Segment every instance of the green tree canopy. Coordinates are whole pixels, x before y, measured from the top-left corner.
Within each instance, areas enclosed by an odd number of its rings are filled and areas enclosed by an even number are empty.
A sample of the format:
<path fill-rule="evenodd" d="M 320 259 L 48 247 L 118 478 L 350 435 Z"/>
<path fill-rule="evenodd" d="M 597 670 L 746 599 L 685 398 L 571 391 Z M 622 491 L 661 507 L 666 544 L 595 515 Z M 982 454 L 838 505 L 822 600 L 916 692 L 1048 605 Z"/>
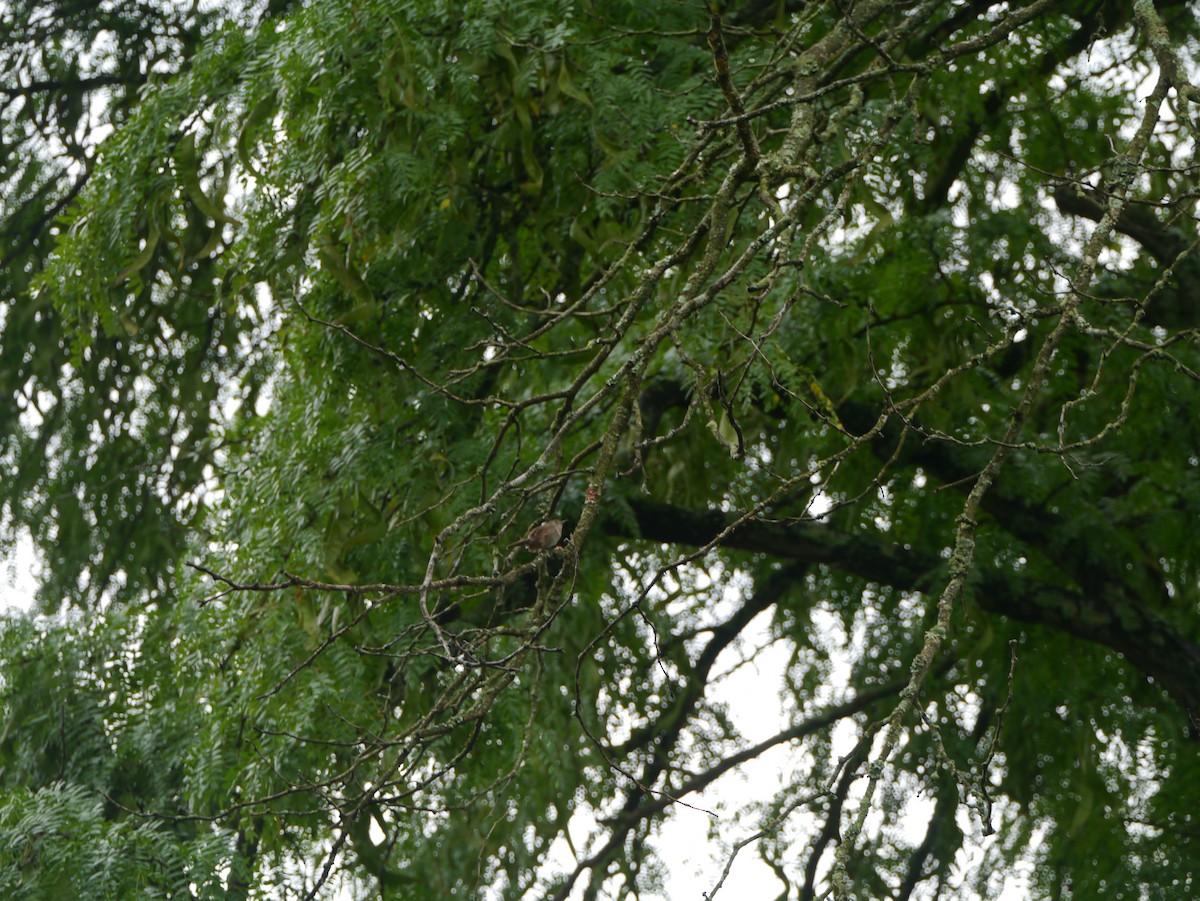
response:
<path fill-rule="evenodd" d="M 1200 894 L 1200 270 L 1196 257 L 1200 89 L 1189 81 L 1200 7 L 1178 0 L 1042 0 L 1017 4 L 939 0 L 639 0 L 376 0 L 203 4 L 21 0 L 0 10 L 1 385 L 11 400 L 0 424 L 0 537 L 8 551 L 29 535 L 42 561 L 37 606 L 0 626 L 0 891 L 8 898 L 625 898 L 654 896 L 666 875 L 654 842 L 664 821 L 772 750 L 790 761 L 778 792 L 724 802 L 711 821 L 715 860 L 757 854 L 779 878 L 780 899 L 993 898 L 1022 866 L 1033 898 L 1175 899 Z M 786 727 L 765 739 L 737 727 L 753 700 L 721 691 L 725 678 L 773 647 L 787 654 L 776 706 Z M 565 540 L 545 553 L 512 546 L 533 524 L 565 517 Z M 738 870 L 716 868 L 709 895 L 738 895 Z M 923 833 L 901 826 L 913 809 L 929 810 Z"/>

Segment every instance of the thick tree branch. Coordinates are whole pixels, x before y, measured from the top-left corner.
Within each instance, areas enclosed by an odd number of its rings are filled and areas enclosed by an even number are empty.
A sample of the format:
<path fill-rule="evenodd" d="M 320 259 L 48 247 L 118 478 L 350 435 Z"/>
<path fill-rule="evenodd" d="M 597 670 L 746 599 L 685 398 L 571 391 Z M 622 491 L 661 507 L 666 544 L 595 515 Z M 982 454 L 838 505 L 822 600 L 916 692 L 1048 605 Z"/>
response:
<path fill-rule="evenodd" d="M 1139 598 L 1130 596 L 1116 586 L 1094 586 L 1078 591 L 1037 581 L 1012 572 L 1003 572 L 977 561 L 969 594 L 981 608 L 1011 618 L 1042 625 L 1121 652 L 1132 664 L 1154 679 L 1185 711 L 1200 711 L 1200 648 Z M 936 552 L 899 546 L 867 534 L 846 534 L 819 523 L 788 523 L 750 522 L 734 530 L 723 543 L 724 548 L 767 554 L 775 558 L 825 566 L 901 590 L 928 590 L 944 576 L 945 560 Z M 719 511 L 697 511 L 634 497 L 629 503 L 637 518 L 639 534 L 634 535 L 613 522 L 606 524 L 612 534 L 656 542 L 700 546 L 707 543 L 738 517 Z"/>

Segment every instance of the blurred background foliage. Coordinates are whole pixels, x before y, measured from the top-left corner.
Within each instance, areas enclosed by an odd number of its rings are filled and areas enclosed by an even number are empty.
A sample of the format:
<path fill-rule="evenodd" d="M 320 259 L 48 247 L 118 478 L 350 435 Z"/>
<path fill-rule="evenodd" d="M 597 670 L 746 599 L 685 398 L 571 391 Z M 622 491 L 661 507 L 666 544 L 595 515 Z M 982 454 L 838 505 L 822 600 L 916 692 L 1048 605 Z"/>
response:
<path fill-rule="evenodd" d="M 869 831 L 850 838 L 841 897 L 1000 897 L 1002 873 L 1028 867 L 1030 898 L 1186 898 L 1197 893 L 1200 493 L 1195 139 L 1197 94 L 1179 72 L 1143 154 L 1126 155 L 1164 65 L 1196 55 L 1198 6 L 1189 2 L 726 2 L 342 0 L 203 3 L 12 0 L 0 12 L 0 388 L 0 540 L 9 554 L 32 540 L 40 583 L 32 611 L 7 613 L 0 634 L 0 886 L 7 897 L 643 897 L 664 884 L 653 838 L 675 804 L 775 745 L 792 761 L 779 793 L 723 806 L 712 847 L 762 828 L 755 850 L 791 899 L 820 895 L 865 777 L 882 774 Z M 980 509 L 965 590 L 893 755 L 873 769 L 869 742 L 897 704 L 946 582 L 965 495 L 1004 446 L 1011 449 Z M 788 663 L 775 705 L 787 726 L 766 743 L 734 725 L 748 699 L 721 693 L 724 679 L 765 647 L 784 647 Z M 536 558 L 505 546 L 551 514 L 568 518 L 567 549 Z M 1031 382 L 1036 390 L 1017 442 L 1005 437 Z M 917 799 L 928 801 L 924 835 L 900 826 Z"/>

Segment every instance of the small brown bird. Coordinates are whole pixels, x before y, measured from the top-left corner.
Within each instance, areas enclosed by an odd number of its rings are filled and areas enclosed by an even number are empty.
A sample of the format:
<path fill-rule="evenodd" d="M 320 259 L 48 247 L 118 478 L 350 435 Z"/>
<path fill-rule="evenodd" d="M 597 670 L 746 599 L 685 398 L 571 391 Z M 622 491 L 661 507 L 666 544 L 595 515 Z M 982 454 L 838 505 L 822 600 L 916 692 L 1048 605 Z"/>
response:
<path fill-rule="evenodd" d="M 564 520 L 557 518 L 532 527 L 525 537 L 508 545 L 509 549 L 520 546 L 536 552 L 550 549 L 557 545 L 562 535 Z"/>

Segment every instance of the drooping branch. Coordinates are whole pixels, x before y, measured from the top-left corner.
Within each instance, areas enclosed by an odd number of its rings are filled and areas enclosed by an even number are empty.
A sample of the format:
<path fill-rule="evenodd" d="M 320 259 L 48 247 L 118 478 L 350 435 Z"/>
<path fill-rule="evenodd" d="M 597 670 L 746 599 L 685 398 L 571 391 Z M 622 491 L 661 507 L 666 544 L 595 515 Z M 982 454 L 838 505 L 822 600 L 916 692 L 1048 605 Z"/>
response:
<path fill-rule="evenodd" d="M 990 612 L 1044 626 L 1121 652 L 1131 663 L 1162 686 L 1185 711 L 1200 711 L 1200 648 L 1138 596 L 1126 593 L 1119 584 L 1072 589 L 1033 580 L 1014 571 L 1002 571 L 977 561 L 968 592 L 977 605 Z M 722 543 L 724 548 L 767 554 L 773 558 L 822 565 L 900 590 L 927 591 L 944 576 L 946 561 L 936 552 L 915 548 L 905 548 L 865 533 L 846 534 L 822 523 L 776 523 L 757 521 L 738 526 Z M 697 511 L 645 499 L 630 499 L 639 530 L 635 536 L 615 522 L 607 523 L 610 532 L 623 538 L 701 546 L 712 540 L 737 517 L 720 511 Z"/>

